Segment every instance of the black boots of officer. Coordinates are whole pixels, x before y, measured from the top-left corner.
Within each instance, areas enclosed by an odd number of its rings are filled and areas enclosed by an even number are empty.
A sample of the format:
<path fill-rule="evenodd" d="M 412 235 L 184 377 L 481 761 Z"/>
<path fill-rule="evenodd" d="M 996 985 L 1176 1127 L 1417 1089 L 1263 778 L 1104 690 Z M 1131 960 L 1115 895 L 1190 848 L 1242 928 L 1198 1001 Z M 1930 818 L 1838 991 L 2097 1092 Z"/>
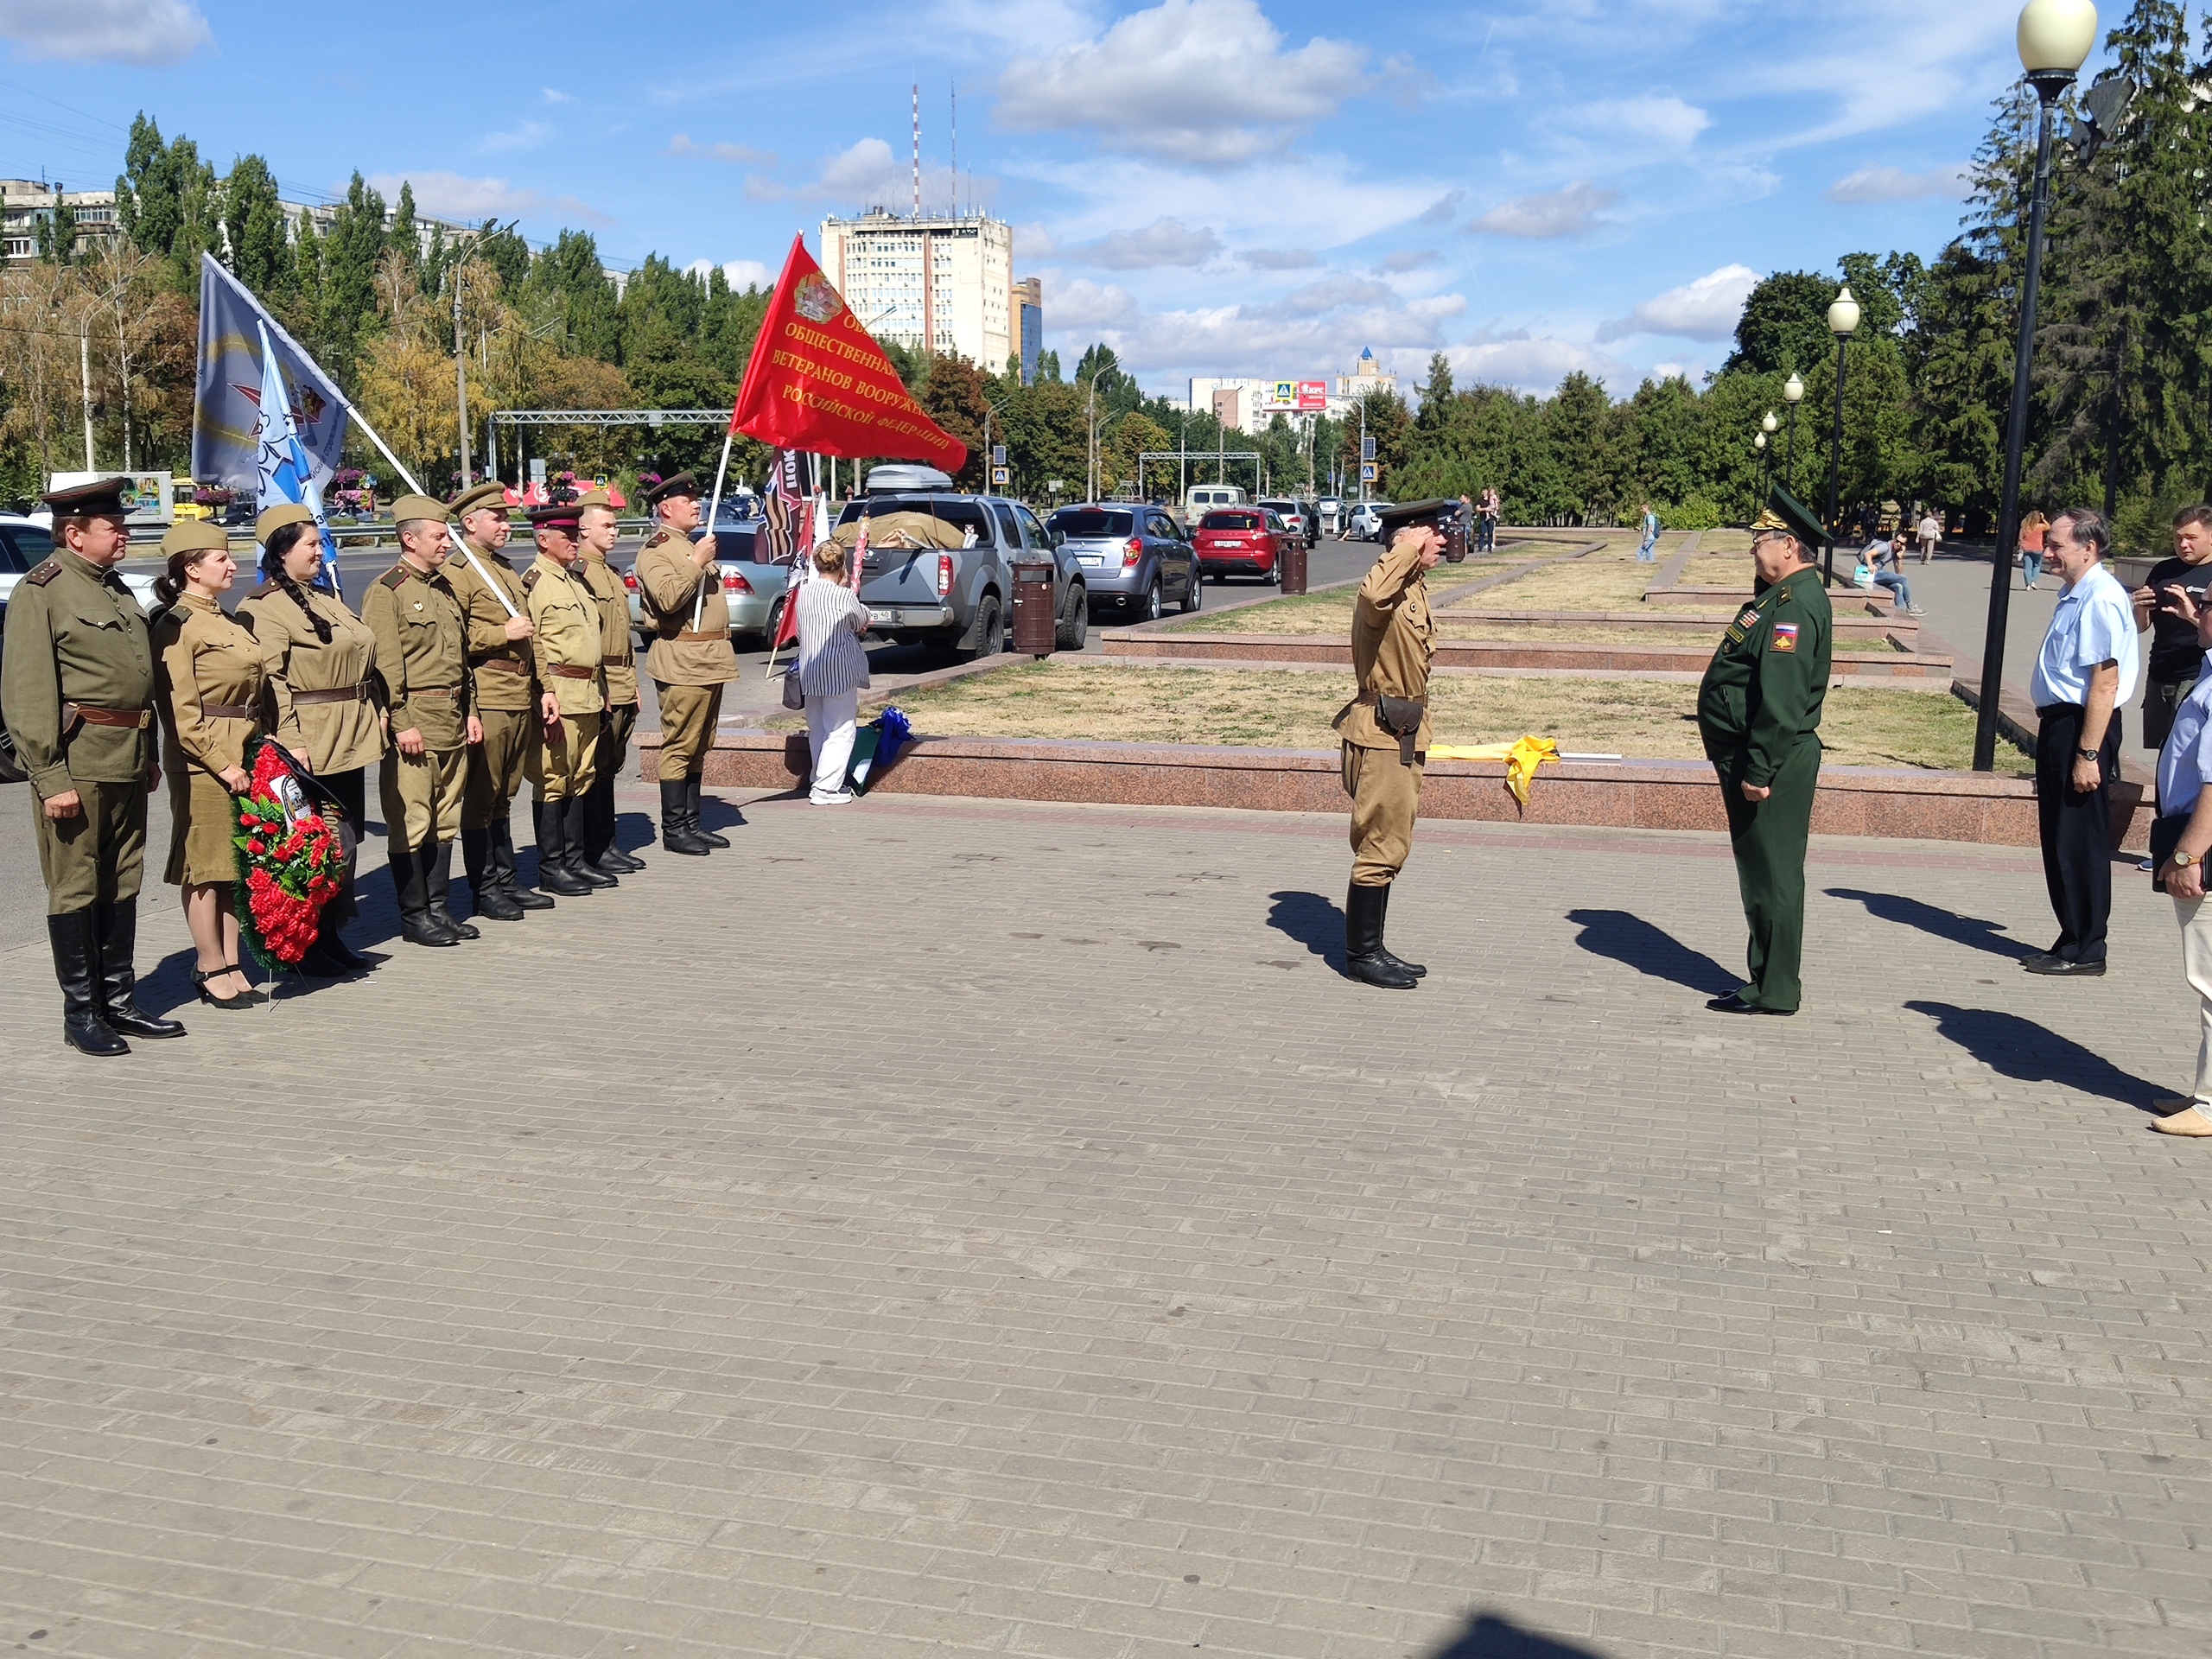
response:
<path fill-rule="evenodd" d="M 701 818 L 702 774 L 693 773 L 685 779 L 686 822 L 692 836 L 715 849 L 726 849 L 732 844 L 728 838 L 703 827 Z"/>
<path fill-rule="evenodd" d="M 462 828 L 461 836 L 464 868 L 472 893 L 475 914 L 488 919 L 505 922 L 523 919 L 524 908 L 505 892 L 492 853 L 493 830 L 488 826 L 477 829 Z"/>
<path fill-rule="evenodd" d="M 610 877 L 635 873 L 646 868 L 644 861 L 620 848 L 617 836 L 618 825 L 614 796 L 615 780 L 611 775 L 600 777 L 586 797 L 584 861 L 588 867 Z"/>
<path fill-rule="evenodd" d="M 413 944 L 444 948 L 458 944 L 464 938 L 476 937 L 474 929 L 465 930 L 444 913 L 444 892 L 439 889 L 436 907 L 433 909 L 432 889 L 436 880 L 440 854 L 443 853 L 449 867 L 450 845 L 411 848 L 395 841 L 389 847 L 388 860 L 399 909 L 402 937 Z"/>
<path fill-rule="evenodd" d="M 187 1034 L 182 1023 L 147 1014 L 135 1004 L 135 947 L 137 926 L 137 899 L 96 906 L 92 910 L 95 948 L 97 951 L 100 1016 L 109 1029 L 119 1034 L 152 1039 L 175 1038 Z"/>
<path fill-rule="evenodd" d="M 473 925 L 453 918 L 448 908 L 450 872 L 453 848 L 451 842 L 442 842 L 421 852 L 425 862 L 425 893 L 429 914 L 433 921 L 461 940 L 474 940 L 481 936 Z"/>
<path fill-rule="evenodd" d="M 690 779 L 664 779 L 660 781 L 662 818 L 661 832 L 662 844 L 671 852 L 684 855 L 706 856 L 713 849 L 713 843 L 694 829 L 689 812 L 690 782 Z"/>
<path fill-rule="evenodd" d="M 520 884 L 510 814 L 503 812 L 490 825 L 487 854 L 491 880 L 511 902 L 524 912 L 555 908 L 555 900 L 543 893 Z"/>
<path fill-rule="evenodd" d="M 94 1057 L 117 1057 L 131 1052 L 118 1031 L 148 1039 L 181 1037 L 186 1029 L 180 1022 L 154 1018 L 135 1006 L 135 965 L 136 899 L 48 916 L 49 941 L 64 1002 L 64 1038 L 69 1046 Z"/>
<path fill-rule="evenodd" d="M 562 833 L 567 872 L 594 888 L 610 888 L 619 886 L 619 877 L 594 866 L 588 859 L 586 849 L 589 816 L 588 795 L 575 795 L 559 804 L 563 816 Z"/>
<path fill-rule="evenodd" d="M 560 800 L 534 802 L 533 806 L 538 851 L 538 887 L 546 893 L 563 897 L 588 896 L 595 890 L 594 885 L 573 870 L 565 840 L 567 803 Z"/>
<path fill-rule="evenodd" d="M 1414 989 L 1426 968 L 1403 962 L 1384 948 L 1383 937 L 1390 887 L 1353 885 L 1349 887 L 1346 903 L 1346 971 L 1349 976 L 1379 988 Z"/>

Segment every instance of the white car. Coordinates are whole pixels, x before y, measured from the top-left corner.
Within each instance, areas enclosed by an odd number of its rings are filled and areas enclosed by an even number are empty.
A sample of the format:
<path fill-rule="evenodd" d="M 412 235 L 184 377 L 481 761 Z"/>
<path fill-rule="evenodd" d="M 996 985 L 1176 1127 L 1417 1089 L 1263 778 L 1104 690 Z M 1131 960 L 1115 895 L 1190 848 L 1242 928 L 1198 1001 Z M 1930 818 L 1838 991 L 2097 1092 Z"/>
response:
<path fill-rule="evenodd" d="M 1369 501 L 1358 504 L 1353 508 L 1347 529 L 1348 537 L 1357 540 L 1380 541 L 1382 515 L 1393 504 L 1386 501 Z"/>

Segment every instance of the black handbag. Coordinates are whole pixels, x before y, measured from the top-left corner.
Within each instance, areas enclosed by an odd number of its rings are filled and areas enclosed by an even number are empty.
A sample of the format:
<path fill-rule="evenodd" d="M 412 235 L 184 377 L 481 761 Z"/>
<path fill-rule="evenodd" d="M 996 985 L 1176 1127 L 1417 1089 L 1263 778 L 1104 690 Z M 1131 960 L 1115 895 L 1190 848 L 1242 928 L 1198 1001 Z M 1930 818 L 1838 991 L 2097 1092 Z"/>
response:
<path fill-rule="evenodd" d="M 805 706 L 803 688 L 795 665 L 784 672 L 781 695 L 782 707 L 795 711 L 803 709 Z"/>

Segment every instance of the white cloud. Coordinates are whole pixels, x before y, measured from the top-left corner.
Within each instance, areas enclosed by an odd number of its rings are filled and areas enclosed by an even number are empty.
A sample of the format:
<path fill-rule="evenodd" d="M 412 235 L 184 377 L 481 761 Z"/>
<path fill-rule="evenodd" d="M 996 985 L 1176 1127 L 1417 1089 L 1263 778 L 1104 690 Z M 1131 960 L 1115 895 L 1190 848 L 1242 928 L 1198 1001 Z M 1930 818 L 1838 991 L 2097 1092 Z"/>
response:
<path fill-rule="evenodd" d="M 1688 283 L 1670 289 L 1637 305 L 1627 317 L 1607 321 L 1598 329 L 1595 339 L 1604 343 L 1641 334 L 1681 336 L 1700 340 L 1719 340 L 1733 334 L 1745 300 L 1760 278 L 1758 273 L 1742 264 L 1731 264 Z"/>
<path fill-rule="evenodd" d="M 1441 257 L 1433 250 L 1399 250 L 1387 256 L 1380 264 L 1380 269 L 1391 274 L 1403 274 L 1439 262 Z"/>
<path fill-rule="evenodd" d="M 822 191 L 855 200 L 887 201 L 899 184 L 906 181 L 887 142 L 872 137 L 860 140 L 825 164 L 818 179 Z"/>
<path fill-rule="evenodd" d="M 1255 248 L 1242 251 L 1239 256 L 1246 264 L 1261 270 L 1282 270 L 1310 268 L 1319 264 L 1319 257 L 1313 251 L 1303 249 L 1285 250 Z"/>
<path fill-rule="evenodd" d="M 547 103 L 556 105 L 573 105 L 578 101 L 575 95 L 555 88 L 546 87 L 541 89 L 542 96 Z"/>
<path fill-rule="evenodd" d="M 534 148 L 553 135 L 556 130 L 550 122 L 526 118 L 511 129 L 487 135 L 480 141 L 480 147 L 486 150 L 499 151 Z"/>
<path fill-rule="evenodd" d="M 725 142 L 699 143 L 683 132 L 671 137 L 666 153 L 677 156 L 696 156 L 748 166 L 773 166 L 778 159 L 774 152 L 759 150 L 747 146 Z"/>
<path fill-rule="evenodd" d="M 411 182 L 418 210 L 430 217 L 474 224 L 492 218 L 551 218 L 603 226 L 615 222 L 607 215 L 572 196 L 550 196 L 498 177 L 470 178 L 446 171 L 378 174 L 366 181 L 391 200 L 404 183 Z"/>
<path fill-rule="evenodd" d="M 1224 245 L 1211 228 L 1190 226 L 1175 219 L 1162 217 L 1141 231 L 1118 231 L 1090 242 L 1066 247 L 1063 251 L 1070 257 L 1109 269 L 1125 270 L 1198 266 L 1220 253 Z"/>
<path fill-rule="evenodd" d="M 1956 164 L 1916 173 L 1887 166 L 1870 166 L 1858 170 L 1832 183 L 1823 194 L 1829 201 L 1846 205 L 1877 204 L 1933 198 L 1963 200 L 1968 193 L 1967 168 Z"/>
<path fill-rule="evenodd" d="M 1592 347 L 1552 335 L 1538 336 L 1522 327 L 1501 334 L 1484 333 L 1446 349 L 1457 385 L 1464 387 L 1475 382 L 1503 386 L 1539 396 L 1549 396 L 1569 373 L 1580 370 L 1605 383 L 1609 391 L 1635 384 L 1640 378 L 1630 365 Z"/>
<path fill-rule="evenodd" d="M 1473 232 L 1535 239 L 1571 238 L 1586 234 L 1598 224 L 1598 214 L 1620 199 L 1618 192 L 1579 180 L 1554 191 L 1531 194 L 1510 201 L 1476 218 L 1467 228 Z"/>
<path fill-rule="evenodd" d="M 1686 147 L 1713 124 L 1711 115 L 1673 95 L 1654 95 L 1625 99 L 1609 105 L 1606 111 L 1613 124 L 1633 135 L 1675 148 Z"/>
<path fill-rule="evenodd" d="M 1464 190 L 1454 189 L 1439 198 L 1415 217 L 1414 223 L 1424 226 L 1446 226 L 1455 219 L 1466 194 Z"/>
<path fill-rule="evenodd" d="M 0 37 L 14 42 L 28 58 L 88 62 L 106 62 L 145 67 L 166 65 L 194 54 L 213 43 L 207 16 L 189 0 L 0 0 Z"/>
<path fill-rule="evenodd" d="M 1077 41 L 1041 57 L 1015 58 L 1001 80 L 997 118 L 1015 130 L 1089 130 L 1112 146 L 1200 166 L 1232 166 L 1283 148 L 1295 130 L 1333 114 L 1344 100 L 1369 85 L 1363 48 L 1319 37 L 1294 51 L 1254 0 L 1163 0 L 1159 5 L 1123 16 L 1098 38 Z"/>
<path fill-rule="evenodd" d="M 741 291 L 748 287 L 772 287 L 775 276 L 764 263 L 753 260 L 730 260 L 723 263 L 720 267 L 731 288 Z M 702 258 L 692 262 L 686 269 L 689 273 L 703 276 L 715 269 L 713 262 Z"/>
<path fill-rule="evenodd" d="M 1039 221 L 1013 226 L 1014 247 L 1016 257 L 1028 259 L 1052 257 L 1058 250 L 1058 244 L 1050 229 Z"/>

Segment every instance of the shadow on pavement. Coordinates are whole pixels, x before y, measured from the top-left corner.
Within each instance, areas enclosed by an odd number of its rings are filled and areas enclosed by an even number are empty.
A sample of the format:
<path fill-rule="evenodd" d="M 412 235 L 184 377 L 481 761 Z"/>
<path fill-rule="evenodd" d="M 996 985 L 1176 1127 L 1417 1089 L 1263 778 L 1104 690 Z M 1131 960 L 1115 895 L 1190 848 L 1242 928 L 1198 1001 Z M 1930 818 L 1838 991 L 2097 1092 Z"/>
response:
<path fill-rule="evenodd" d="M 1720 995 L 1738 988 L 1743 979 L 1704 954 L 1690 950 L 1659 928 L 1624 911 L 1579 909 L 1567 912 L 1567 918 L 1582 929 L 1573 943 L 1588 952 L 1619 962 L 1644 973 L 1710 995 Z"/>
<path fill-rule="evenodd" d="M 1282 890 L 1270 895 L 1272 905 L 1267 925 L 1304 945 L 1314 957 L 1341 962 L 1344 938 L 1344 917 L 1342 909 L 1332 900 L 1309 892 Z"/>
<path fill-rule="evenodd" d="M 2032 953 L 2036 947 L 2004 936 L 2003 925 L 1978 918 L 1972 918 L 1900 894 L 1842 887 L 1825 889 L 1827 896 L 1859 902 L 1873 916 L 2010 960 L 2017 960 Z"/>
<path fill-rule="evenodd" d="M 2028 1083 L 2055 1083 L 2149 1112 L 2158 1096 L 2175 1093 L 2118 1068 L 2100 1055 L 2032 1021 L 2008 1013 L 1960 1007 L 1939 1001 L 1910 1000 L 1902 1006 L 1935 1020 L 1939 1033 L 2002 1076 Z"/>
<path fill-rule="evenodd" d="M 1502 1616 L 1484 1611 L 1469 1615 L 1463 1627 L 1446 1643 L 1428 1651 L 1424 1659 L 1605 1659 L 1599 1650 L 1575 1643 L 1542 1635 Z"/>

